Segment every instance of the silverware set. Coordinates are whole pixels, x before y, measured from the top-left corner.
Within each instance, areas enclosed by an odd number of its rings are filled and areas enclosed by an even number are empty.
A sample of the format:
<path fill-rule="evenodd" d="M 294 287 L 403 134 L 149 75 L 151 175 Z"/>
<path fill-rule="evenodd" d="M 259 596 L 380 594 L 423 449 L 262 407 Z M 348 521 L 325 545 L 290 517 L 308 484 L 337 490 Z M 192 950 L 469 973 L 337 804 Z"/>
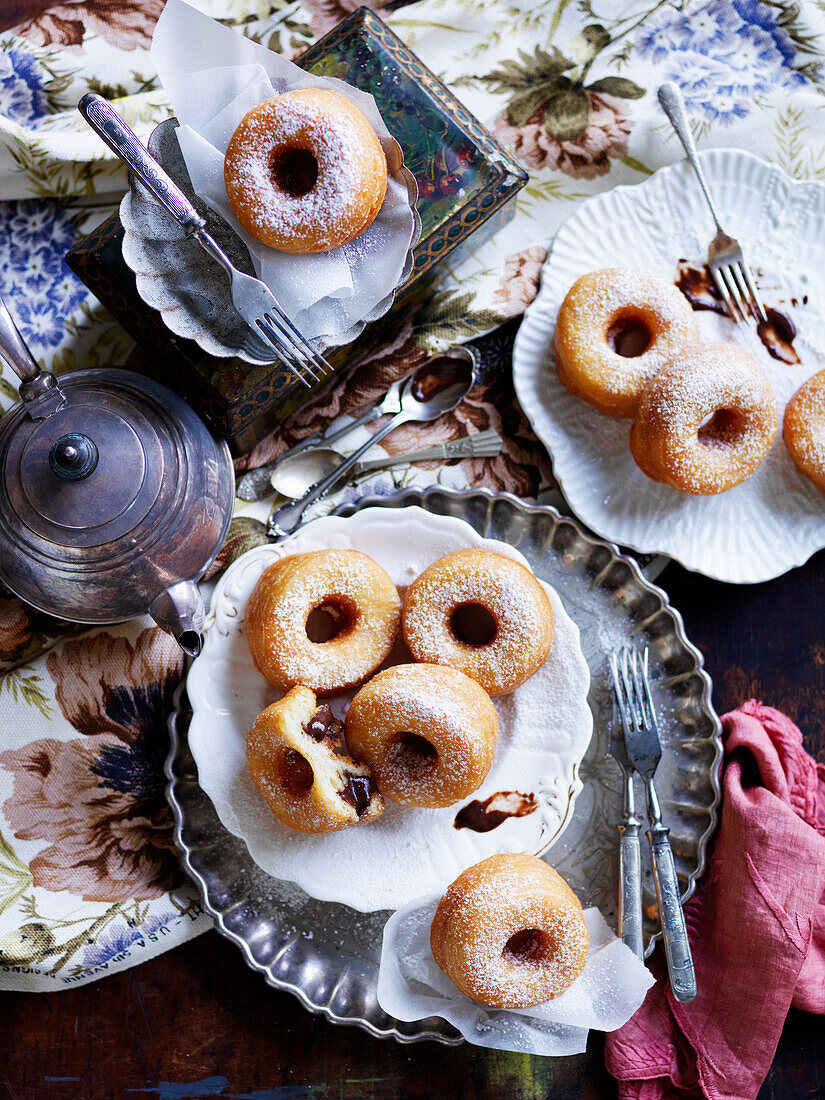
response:
<path fill-rule="evenodd" d="M 421 389 L 422 381 L 428 378 L 429 363 L 425 363 L 403 381 L 398 392 L 398 407 L 387 422 L 340 464 L 297 499 L 277 506 L 270 515 L 267 526 L 267 533 L 270 539 L 277 541 L 294 532 L 302 521 L 304 512 L 309 505 L 323 498 L 349 473 L 368 450 L 396 427 L 404 423 L 432 421 L 456 407 L 475 384 L 477 361 L 475 354 L 466 349 L 467 358 L 455 358 L 455 367 L 447 384 L 435 387 L 432 391 Z"/>
<path fill-rule="evenodd" d="M 680 896 L 675 864 L 654 783 L 654 774 L 663 753 L 650 688 L 648 649 L 640 655 L 630 647 L 624 647 L 609 658 L 620 731 L 614 727 L 610 748 L 623 773 L 623 811 L 620 832 L 620 874 L 619 891 L 620 937 L 639 957 L 643 957 L 640 831 L 642 822 L 636 813 L 633 771 L 643 779 L 649 828 L 647 832 L 667 964 L 673 995 L 679 1002 L 689 1002 L 697 996 L 697 985 Z"/>

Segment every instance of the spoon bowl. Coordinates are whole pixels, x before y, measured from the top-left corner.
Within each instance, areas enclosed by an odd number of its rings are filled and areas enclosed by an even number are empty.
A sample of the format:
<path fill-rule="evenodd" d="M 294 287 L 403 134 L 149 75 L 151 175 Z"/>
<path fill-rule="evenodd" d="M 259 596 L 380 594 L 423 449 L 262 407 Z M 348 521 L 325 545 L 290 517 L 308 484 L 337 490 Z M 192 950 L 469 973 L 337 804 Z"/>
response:
<path fill-rule="evenodd" d="M 400 390 L 399 410 L 379 430 L 350 456 L 309 488 L 299 499 L 282 505 L 274 510 L 269 519 L 268 531 L 270 538 L 279 539 L 289 535 L 300 525 L 305 509 L 312 503 L 324 497 L 356 464 L 369 449 L 402 423 L 432 421 L 456 407 L 474 385 L 477 371 L 477 356 L 468 349 L 461 349 L 465 354 L 460 357 L 441 357 L 428 361 L 406 379 Z"/>
<path fill-rule="evenodd" d="M 300 452 L 287 456 L 274 469 L 270 477 L 270 485 L 279 495 L 291 499 L 297 499 L 313 485 L 328 475 L 345 461 L 345 456 L 333 449 L 318 447 L 308 451 Z"/>

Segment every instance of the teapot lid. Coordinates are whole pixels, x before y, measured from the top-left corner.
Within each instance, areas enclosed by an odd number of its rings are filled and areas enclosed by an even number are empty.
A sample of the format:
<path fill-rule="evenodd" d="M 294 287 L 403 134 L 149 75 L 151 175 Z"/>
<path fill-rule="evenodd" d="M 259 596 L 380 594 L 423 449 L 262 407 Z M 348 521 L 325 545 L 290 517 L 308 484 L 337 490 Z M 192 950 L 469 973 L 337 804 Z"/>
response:
<path fill-rule="evenodd" d="M 33 420 L 22 411 L 4 430 L 1 442 L 7 441 L 3 458 L 3 494 L 17 518 L 20 533 L 27 530 L 59 547 L 101 547 L 140 531 L 140 526 L 156 501 L 165 473 L 176 474 L 174 469 L 166 471 L 167 459 L 161 439 L 169 433 L 168 418 L 159 416 L 156 402 L 149 402 L 144 379 L 130 372 L 96 371 L 61 386 L 66 402 L 46 419 Z"/>

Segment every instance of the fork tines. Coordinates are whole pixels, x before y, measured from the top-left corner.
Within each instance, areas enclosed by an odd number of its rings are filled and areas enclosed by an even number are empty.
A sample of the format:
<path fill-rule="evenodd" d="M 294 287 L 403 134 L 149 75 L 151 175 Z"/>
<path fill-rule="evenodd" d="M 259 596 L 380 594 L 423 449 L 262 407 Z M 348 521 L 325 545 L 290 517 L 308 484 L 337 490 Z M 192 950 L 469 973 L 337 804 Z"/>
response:
<path fill-rule="evenodd" d="M 272 346 L 290 370 L 307 386 L 324 379 L 332 373 L 332 367 L 314 348 L 285 314 L 277 314 L 267 312 L 257 322 L 263 339 Z M 307 381 L 306 374 L 312 381 Z"/>
<path fill-rule="evenodd" d="M 735 322 L 746 321 L 756 311 L 757 320 L 768 322 L 767 314 L 750 271 L 739 249 L 739 258 L 734 256 L 727 262 L 710 262 L 709 267 L 712 278 L 730 316 Z"/>
<path fill-rule="evenodd" d="M 640 659 L 636 650 L 629 646 L 624 646 L 619 652 L 610 654 L 609 661 L 614 687 L 614 691 L 624 729 L 631 731 L 646 728 L 656 729 L 656 719 L 649 684 L 649 652 L 646 646 Z"/>

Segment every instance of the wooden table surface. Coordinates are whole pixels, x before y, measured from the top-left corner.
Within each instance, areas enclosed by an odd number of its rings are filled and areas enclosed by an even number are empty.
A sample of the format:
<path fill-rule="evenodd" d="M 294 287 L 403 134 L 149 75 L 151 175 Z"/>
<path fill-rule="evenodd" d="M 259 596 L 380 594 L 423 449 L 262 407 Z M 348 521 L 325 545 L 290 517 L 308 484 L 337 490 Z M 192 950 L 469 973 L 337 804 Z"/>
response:
<path fill-rule="evenodd" d="M 614 1098 L 616 1082 L 605 1072 L 601 1036 L 592 1034 L 586 1055 L 554 1060 L 465 1047 L 448 1048 L 432 1043 L 409 1045 L 377 1040 L 356 1028 L 335 1026 L 309 1013 L 291 995 L 275 992 L 244 965 L 238 949 L 212 931 L 184 946 L 133 969 L 80 988 L 48 994 L 0 993 L 0 1098 L 74 1100 L 103 1097 L 226 1098 L 264 1100 L 485 1100 Z M 671 565 L 658 580 L 684 617 L 688 638 L 702 650 L 714 684 L 713 701 L 720 715 L 751 696 L 783 710 L 802 728 L 811 755 L 825 761 L 825 550 L 802 567 L 758 587 L 723 585 Z M 799 1100 L 825 1096 L 825 1019 L 791 1010 L 772 1069 L 760 1094 L 761 1100 Z"/>

